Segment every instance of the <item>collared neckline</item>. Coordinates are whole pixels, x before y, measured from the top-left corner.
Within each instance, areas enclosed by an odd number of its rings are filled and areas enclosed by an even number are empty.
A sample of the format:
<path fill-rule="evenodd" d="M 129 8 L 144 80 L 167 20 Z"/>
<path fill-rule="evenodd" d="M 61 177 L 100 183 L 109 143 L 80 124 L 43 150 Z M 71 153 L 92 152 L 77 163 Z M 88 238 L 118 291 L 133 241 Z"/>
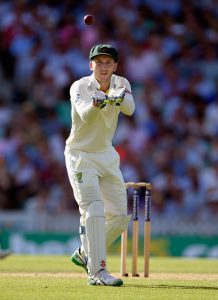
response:
<path fill-rule="evenodd" d="M 100 87 L 100 85 L 96 78 L 95 77 L 93 73 L 90 77 L 91 79 L 90 85 L 93 84 L 94 84 L 94 85 L 98 90 Z"/>
<path fill-rule="evenodd" d="M 91 86 L 91 84 L 95 84 L 94 85 L 98 90 L 100 90 L 100 85 L 96 78 L 95 77 L 93 73 L 90 75 L 91 83 L 90 81 L 89 86 Z M 114 88 L 115 74 L 112 74 L 112 75 L 109 88 L 107 89 L 111 90 L 109 89 Z"/>

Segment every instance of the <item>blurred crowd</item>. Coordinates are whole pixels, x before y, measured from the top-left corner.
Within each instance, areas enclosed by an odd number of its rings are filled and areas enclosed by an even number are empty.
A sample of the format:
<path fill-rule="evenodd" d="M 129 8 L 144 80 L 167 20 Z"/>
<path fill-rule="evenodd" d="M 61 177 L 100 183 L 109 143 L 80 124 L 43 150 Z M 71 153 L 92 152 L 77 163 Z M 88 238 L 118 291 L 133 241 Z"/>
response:
<path fill-rule="evenodd" d="M 54 1 L 44 0 L 38 1 L 30 0 L 0 1 L 0 189 L 0 210 L 48 211 L 52 213 L 67 211 L 77 208 L 65 169 L 64 154 L 65 141 L 69 134 L 71 125 L 69 88 L 73 81 L 90 74 L 88 63 L 89 48 L 98 43 L 110 43 L 117 47 L 120 54 L 118 74 L 127 77 L 131 83 L 136 104 L 136 110 L 132 118 L 120 116 L 120 122 L 114 140 L 114 144 L 121 157 L 121 168 L 126 181 L 147 181 L 153 184 L 153 212 L 161 215 L 186 214 L 193 218 L 206 213 L 210 215 L 218 213 L 218 24 L 218 0 L 138 0 L 82 1 L 70 0 Z M 95 22 L 93 26 L 85 26 L 82 17 L 87 14 L 94 14 Z"/>

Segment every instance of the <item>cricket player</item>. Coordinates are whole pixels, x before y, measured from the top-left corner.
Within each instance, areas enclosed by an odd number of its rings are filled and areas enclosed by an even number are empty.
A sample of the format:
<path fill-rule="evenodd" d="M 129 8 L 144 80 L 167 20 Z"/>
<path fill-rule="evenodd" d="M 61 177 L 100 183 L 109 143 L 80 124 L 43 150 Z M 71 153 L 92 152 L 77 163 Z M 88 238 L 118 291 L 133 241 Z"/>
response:
<path fill-rule="evenodd" d="M 113 74 L 117 70 L 118 52 L 113 46 L 101 44 L 95 46 L 90 50 L 89 59 L 89 66 L 92 74 L 73 83 L 70 89 L 72 124 L 70 135 L 66 142 L 65 154 L 66 166 L 70 182 L 73 189 L 75 198 L 79 206 L 80 216 L 80 230 L 81 246 L 73 254 L 71 258 L 72 262 L 84 268 L 88 274 L 88 285 L 122 286 L 123 281 L 110 275 L 107 271 L 106 258 L 106 247 L 110 246 L 127 227 L 131 217 L 127 215 L 127 200 L 126 189 L 119 165 L 119 156 L 112 144 L 112 140 L 117 126 L 119 112 L 129 116 L 134 113 L 135 106 L 130 84 L 126 78 Z"/>

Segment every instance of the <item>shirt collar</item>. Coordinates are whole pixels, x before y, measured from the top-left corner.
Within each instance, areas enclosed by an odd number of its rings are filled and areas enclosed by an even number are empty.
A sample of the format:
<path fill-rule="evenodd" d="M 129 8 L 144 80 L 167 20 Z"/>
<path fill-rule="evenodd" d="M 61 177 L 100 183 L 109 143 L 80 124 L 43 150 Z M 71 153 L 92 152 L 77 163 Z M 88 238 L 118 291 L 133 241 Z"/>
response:
<path fill-rule="evenodd" d="M 90 77 L 91 81 L 90 79 L 90 84 L 88 85 L 92 86 L 91 85 L 97 88 L 98 90 L 100 88 L 100 84 L 99 83 L 94 76 L 94 75 L 93 73 Z"/>
<path fill-rule="evenodd" d="M 100 89 L 100 85 L 99 83 L 94 76 L 94 74 L 92 74 L 91 73 L 90 78 L 91 79 L 89 85 L 90 87 L 91 85 L 97 88 L 98 89 Z M 115 81 L 115 75 L 113 74 L 111 78 L 111 80 L 110 84 L 109 89 L 113 87 L 114 87 Z"/>

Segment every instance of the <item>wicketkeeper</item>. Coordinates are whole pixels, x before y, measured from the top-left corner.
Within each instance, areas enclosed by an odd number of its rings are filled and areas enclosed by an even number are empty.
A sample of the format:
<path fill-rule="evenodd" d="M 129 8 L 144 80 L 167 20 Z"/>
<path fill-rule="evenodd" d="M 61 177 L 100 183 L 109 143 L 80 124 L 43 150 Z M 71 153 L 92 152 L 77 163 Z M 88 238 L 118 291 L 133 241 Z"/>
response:
<path fill-rule="evenodd" d="M 106 267 L 106 247 L 112 244 L 127 227 L 131 217 L 127 215 L 127 198 L 125 184 L 119 167 L 120 159 L 118 154 L 112 144 L 112 140 L 117 126 L 119 112 L 129 116 L 133 114 L 135 107 L 134 100 L 131 91 L 131 87 L 127 79 L 114 74 L 117 68 L 118 52 L 113 46 L 100 44 L 95 46 L 91 49 L 89 57 L 90 61 L 89 65 L 92 75 L 83 78 L 73 83 L 70 89 L 71 102 L 72 126 L 70 135 L 66 142 L 65 154 L 66 166 L 70 182 L 73 189 L 75 198 L 79 206 L 79 210 L 81 215 L 80 222 L 80 228 L 81 246 L 72 255 L 71 260 L 76 264 L 84 268 L 88 274 L 88 285 L 94 285 L 119 286 L 123 284 L 123 280 L 115 278 L 108 273 Z"/>

